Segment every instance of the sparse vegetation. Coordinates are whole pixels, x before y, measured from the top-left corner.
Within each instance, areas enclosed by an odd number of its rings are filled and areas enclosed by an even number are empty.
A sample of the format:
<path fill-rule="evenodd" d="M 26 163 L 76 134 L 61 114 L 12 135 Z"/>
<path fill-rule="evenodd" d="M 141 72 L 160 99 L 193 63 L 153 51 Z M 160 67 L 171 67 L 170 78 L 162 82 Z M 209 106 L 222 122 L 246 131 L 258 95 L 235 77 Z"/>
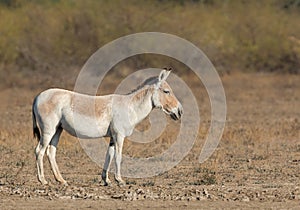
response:
<path fill-rule="evenodd" d="M 148 181 L 144 183 L 142 183 L 143 188 L 144 187 L 149 186 L 154 186 L 155 184 L 155 182 L 153 181 Z"/>
<path fill-rule="evenodd" d="M 214 171 L 209 168 L 203 168 L 199 167 L 194 169 L 194 175 L 192 176 L 196 177 L 196 181 L 195 179 L 194 181 L 189 183 L 191 185 L 210 185 L 215 184 L 217 183 L 216 172 Z"/>
<path fill-rule="evenodd" d="M 86 1 L 82 0 L 72 1 L 48 0 L 44 1 L 32 0 L 28 1 L 12 0 L 0 0 L 0 62 L 2 67 L 0 73 L 5 75 L 5 71 L 11 71 L 4 66 L 14 65 L 18 68 L 39 72 L 45 69 L 55 69 L 59 66 L 66 66 L 75 65 L 81 67 L 90 55 L 103 45 L 119 37 L 137 32 L 152 31 L 164 32 L 174 34 L 189 40 L 194 43 L 205 52 L 217 67 L 219 71 L 230 71 L 236 69 L 244 71 L 271 71 L 299 73 L 300 65 L 300 27 L 297 27 L 300 19 L 299 9 L 299 1 L 295 0 L 236 1 L 206 0 L 183 1 L 179 0 L 151 1 L 141 0 L 121 1 L 117 0 L 109 1 Z M 151 66 L 154 59 L 148 59 L 144 61 Z"/>
<path fill-rule="evenodd" d="M 194 181 L 195 182 L 190 182 L 190 185 L 209 185 L 216 184 L 216 179 L 215 175 L 209 174 L 204 174 L 202 178 Z"/>

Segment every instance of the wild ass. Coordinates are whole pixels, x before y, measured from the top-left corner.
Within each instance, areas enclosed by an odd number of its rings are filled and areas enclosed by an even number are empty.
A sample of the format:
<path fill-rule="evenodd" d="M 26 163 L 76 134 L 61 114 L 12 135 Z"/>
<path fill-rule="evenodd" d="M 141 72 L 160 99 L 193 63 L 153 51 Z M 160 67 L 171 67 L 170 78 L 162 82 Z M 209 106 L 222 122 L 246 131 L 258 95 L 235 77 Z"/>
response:
<path fill-rule="evenodd" d="M 62 89 L 49 89 L 42 92 L 35 97 L 32 108 L 33 120 L 33 132 L 38 141 L 35 151 L 38 175 L 38 180 L 43 184 L 47 184 L 44 174 L 43 158 L 46 151 L 54 175 L 56 180 L 63 184 L 66 184 L 58 168 L 55 157 L 56 153 L 56 148 L 62 131 L 65 130 L 72 135 L 77 137 L 89 139 L 89 138 L 110 137 L 110 140 L 102 173 L 102 178 L 105 185 L 109 185 L 108 171 L 114 155 L 116 167 L 115 179 L 120 185 L 125 184 L 121 177 L 120 168 L 124 138 L 131 135 L 136 125 L 149 115 L 152 109 L 157 108 L 161 109 L 173 119 L 179 120 L 184 110 L 166 81 L 171 71 L 162 70 L 158 77 L 152 77 L 148 79 L 141 85 L 137 89 L 126 95 L 121 95 L 115 94 L 100 96 L 94 96 L 86 95 Z M 85 105 L 89 101 L 93 101 L 95 110 L 94 116 L 90 116 Z M 79 126 L 74 124 L 74 117 L 76 114 L 80 120 L 82 117 L 82 122 L 87 119 L 92 120 Z M 93 129 L 87 124 L 91 123 L 97 123 L 98 129 Z"/>

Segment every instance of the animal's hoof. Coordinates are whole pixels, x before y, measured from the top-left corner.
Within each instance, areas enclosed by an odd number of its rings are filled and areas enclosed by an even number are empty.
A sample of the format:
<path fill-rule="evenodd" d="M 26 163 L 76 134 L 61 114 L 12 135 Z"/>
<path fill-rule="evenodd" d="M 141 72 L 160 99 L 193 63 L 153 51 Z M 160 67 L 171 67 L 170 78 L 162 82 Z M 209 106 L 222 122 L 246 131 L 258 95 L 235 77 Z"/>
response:
<path fill-rule="evenodd" d="M 40 181 L 42 185 L 48 185 L 48 182 L 45 180 L 41 180 L 43 181 Z"/>
<path fill-rule="evenodd" d="M 103 185 L 106 186 L 111 186 L 111 181 L 107 179 L 108 180 L 103 180 Z"/>
<path fill-rule="evenodd" d="M 111 182 L 106 182 L 105 181 L 104 186 L 108 186 L 108 187 L 112 186 Z"/>
<path fill-rule="evenodd" d="M 126 184 L 126 182 L 120 178 L 116 178 L 116 180 L 118 184 L 118 186 L 125 186 Z"/>
<path fill-rule="evenodd" d="M 126 182 L 124 181 L 120 181 L 122 182 L 118 182 L 118 186 L 121 187 L 125 186 L 126 184 Z"/>
<path fill-rule="evenodd" d="M 63 186 L 68 186 L 68 183 L 66 181 L 62 181 L 59 183 Z"/>
<path fill-rule="evenodd" d="M 37 178 L 39 182 L 43 185 L 48 185 L 48 183 L 44 177 L 42 176 L 37 175 Z"/>
<path fill-rule="evenodd" d="M 60 185 L 64 186 L 68 186 L 67 182 L 62 178 L 56 178 L 55 176 L 56 181 L 59 182 Z"/>

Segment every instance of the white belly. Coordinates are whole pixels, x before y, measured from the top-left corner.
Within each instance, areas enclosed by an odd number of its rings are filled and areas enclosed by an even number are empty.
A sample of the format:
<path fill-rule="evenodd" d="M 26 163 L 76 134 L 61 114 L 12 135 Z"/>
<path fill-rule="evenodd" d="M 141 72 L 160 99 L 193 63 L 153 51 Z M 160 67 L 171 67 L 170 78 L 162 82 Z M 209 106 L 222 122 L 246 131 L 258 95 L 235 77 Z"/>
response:
<path fill-rule="evenodd" d="M 108 120 L 100 119 L 100 120 L 93 116 L 88 116 L 77 114 L 73 114 L 75 115 L 71 115 L 63 116 L 61 122 L 62 128 L 72 135 L 81 138 L 97 138 L 102 137 L 107 135 L 109 127 L 110 122 Z"/>

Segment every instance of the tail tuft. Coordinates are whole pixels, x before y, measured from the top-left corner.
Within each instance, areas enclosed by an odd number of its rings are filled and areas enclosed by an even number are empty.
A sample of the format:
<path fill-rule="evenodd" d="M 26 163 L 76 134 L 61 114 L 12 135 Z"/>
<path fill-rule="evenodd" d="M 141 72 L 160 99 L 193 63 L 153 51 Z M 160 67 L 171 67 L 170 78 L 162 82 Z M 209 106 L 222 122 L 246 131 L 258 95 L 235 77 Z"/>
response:
<path fill-rule="evenodd" d="M 33 130 L 34 139 L 35 138 L 39 139 L 37 140 L 39 141 L 41 137 L 40 132 L 38 127 L 34 127 Z"/>
<path fill-rule="evenodd" d="M 33 128 L 33 135 L 36 139 L 37 138 L 38 141 L 40 141 L 41 136 L 40 131 L 37 125 L 35 112 L 34 110 L 34 106 L 36 102 L 36 98 L 35 97 L 32 108 L 32 112 Z"/>

